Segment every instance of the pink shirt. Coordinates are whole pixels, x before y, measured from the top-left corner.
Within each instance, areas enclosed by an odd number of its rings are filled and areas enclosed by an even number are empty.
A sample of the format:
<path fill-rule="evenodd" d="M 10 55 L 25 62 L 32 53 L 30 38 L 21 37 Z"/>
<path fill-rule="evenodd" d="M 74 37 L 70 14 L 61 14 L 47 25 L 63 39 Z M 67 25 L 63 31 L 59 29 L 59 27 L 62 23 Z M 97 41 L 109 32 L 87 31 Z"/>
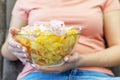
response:
<path fill-rule="evenodd" d="M 81 36 L 79 40 L 78 39 L 78 43 L 75 48 L 75 51 L 80 53 L 81 54 L 88 54 L 105 49 L 104 41 L 103 36 L 104 36 L 103 29 L 104 24 L 103 23 L 103 14 L 107 13 L 111 11 L 120 9 L 120 7 L 119 0 L 17 0 L 16 5 L 15 5 L 13 10 L 12 15 L 22 19 L 28 20 L 28 24 L 32 24 L 37 21 L 43 21 L 56 20 L 60 20 L 64 21 L 66 25 L 74 25 L 80 27 L 82 27 Z M 112 74 L 112 73 L 108 68 L 98 67 L 83 67 L 79 69 L 88 70 L 102 72 L 110 74 Z M 20 74 L 18 79 L 23 76 L 27 74 L 32 71 L 36 71 L 28 64 L 26 64 L 23 70 Z"/>

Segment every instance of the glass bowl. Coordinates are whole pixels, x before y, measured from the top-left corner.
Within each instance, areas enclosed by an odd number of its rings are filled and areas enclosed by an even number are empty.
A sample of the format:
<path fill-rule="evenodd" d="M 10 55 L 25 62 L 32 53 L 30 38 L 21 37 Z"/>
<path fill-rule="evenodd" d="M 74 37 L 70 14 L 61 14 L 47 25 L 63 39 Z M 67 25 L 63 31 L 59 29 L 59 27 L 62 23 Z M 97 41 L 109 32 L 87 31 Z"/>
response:
<path fill-rule="evenodd" d="M 71 34 L 73 33 L 67 34 L 66 34 L 59 36 L 54 34 L 46 35 L 36 35 L 38 36 L 31 34 L 22 34 L 18 33 L 16 36 L 16 40 L 20 43 L 27 48 L 27 50 L 29 57 L 30 61 L 34 64 L 37 64 L 43 66 L 48 66 L 50 67 L 55 66 L 59 66 L 64 64 L 63 58 L 67 55 L 71 53 L 73 49 L 79 35 L 79 33 L 75 32 L 77 33 Z"/>

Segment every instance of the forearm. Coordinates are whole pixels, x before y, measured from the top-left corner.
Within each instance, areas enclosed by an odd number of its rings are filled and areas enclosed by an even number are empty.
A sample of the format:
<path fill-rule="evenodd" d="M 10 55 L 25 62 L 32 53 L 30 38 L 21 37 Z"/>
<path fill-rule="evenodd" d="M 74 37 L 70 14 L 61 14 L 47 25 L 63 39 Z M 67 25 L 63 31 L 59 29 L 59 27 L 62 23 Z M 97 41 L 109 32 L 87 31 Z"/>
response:
<path fill-rule="evenodd" d="M 120 45 L 116 45 L 114 46 L 104 50 L 100 51 L 90 54 L 86 55 L 82 55 L 81 59 L 79 61 L 79 66 L 93 66 L 106 67 L 110 67 L 118 65 L 120 65 Z"/>
<path fill-rule="evenodd" d="M 10 34 L 8 32 L 8 36 L 5 42 L 2 47 L 1 51 L 3 56 L 8 59 L 10 60 L 14 60 L 12 61 L 17 60 L 18 60 L 17 57 L 10 53 L 10 52 L 7 47 L 8 47 L 8 41 L 10 37 Z M 22 27 L 27 25 L 27 20 L 16 18 L 18 17 L 13 16 L 11 17 L 10 28 L 15 27 L 13 28 L 20 29 Z"/>
<path fill-rule="evenodd" d="M 105 37 L 109 48 L 96 52 L 92 54 L 92 53 L 87 55 L 83 55 L 81 58 L 81 60 L 79 60 L 79 66 L 95 66 L 106 67 L 110 67 L 118 65 L 120 65 L 120 34 L 119 36 L 120 32 L 120 25 L 119 20 L 120 22 L 120 17 L 119 13 L 120 15 L 120 10 L 115 10 L 117 11 L 112 11 L 108 13 L 104 14 L 104 26 L 103 31 L 104 29 L 104 35 Z"/>

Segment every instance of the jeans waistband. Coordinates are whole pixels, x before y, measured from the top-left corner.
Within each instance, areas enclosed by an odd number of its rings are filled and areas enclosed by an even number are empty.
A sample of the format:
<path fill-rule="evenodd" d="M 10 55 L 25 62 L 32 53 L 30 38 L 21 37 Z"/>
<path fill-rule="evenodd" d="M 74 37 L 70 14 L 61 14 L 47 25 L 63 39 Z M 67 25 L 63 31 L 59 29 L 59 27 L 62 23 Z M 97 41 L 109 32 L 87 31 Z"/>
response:
<path fill-rule="evenodd" d="M 71 71 L 71 75 L 82 76 L 88 75 L 89 76 L 100 76 L 107 77 L 111 77 L 112 75 L 107 74 L 99 72 L 92 71 L 84 70 L 74 69 Z"/>

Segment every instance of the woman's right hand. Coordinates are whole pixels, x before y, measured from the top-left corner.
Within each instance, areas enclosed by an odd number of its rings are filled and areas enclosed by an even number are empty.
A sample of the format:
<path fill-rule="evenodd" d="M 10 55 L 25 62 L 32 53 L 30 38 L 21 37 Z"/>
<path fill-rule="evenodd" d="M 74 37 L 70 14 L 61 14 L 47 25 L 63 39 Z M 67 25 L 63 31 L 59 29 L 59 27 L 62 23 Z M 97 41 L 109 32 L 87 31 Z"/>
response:
<path fill-rule="evenodd" d="M 10 29 L 10 36 L 8 40 L 8 46 L 7 47 L 9 52 L 10 50 L 10 53 L 17 57 L 22 63 L 23 61 L 23 64 L 27 63 L 25 62 L 28 61 L 27 54 L 27 49 L 15 40 L 16 31 L 17 31 L 19 30 L 12 28 L 14 29 Z"/>

